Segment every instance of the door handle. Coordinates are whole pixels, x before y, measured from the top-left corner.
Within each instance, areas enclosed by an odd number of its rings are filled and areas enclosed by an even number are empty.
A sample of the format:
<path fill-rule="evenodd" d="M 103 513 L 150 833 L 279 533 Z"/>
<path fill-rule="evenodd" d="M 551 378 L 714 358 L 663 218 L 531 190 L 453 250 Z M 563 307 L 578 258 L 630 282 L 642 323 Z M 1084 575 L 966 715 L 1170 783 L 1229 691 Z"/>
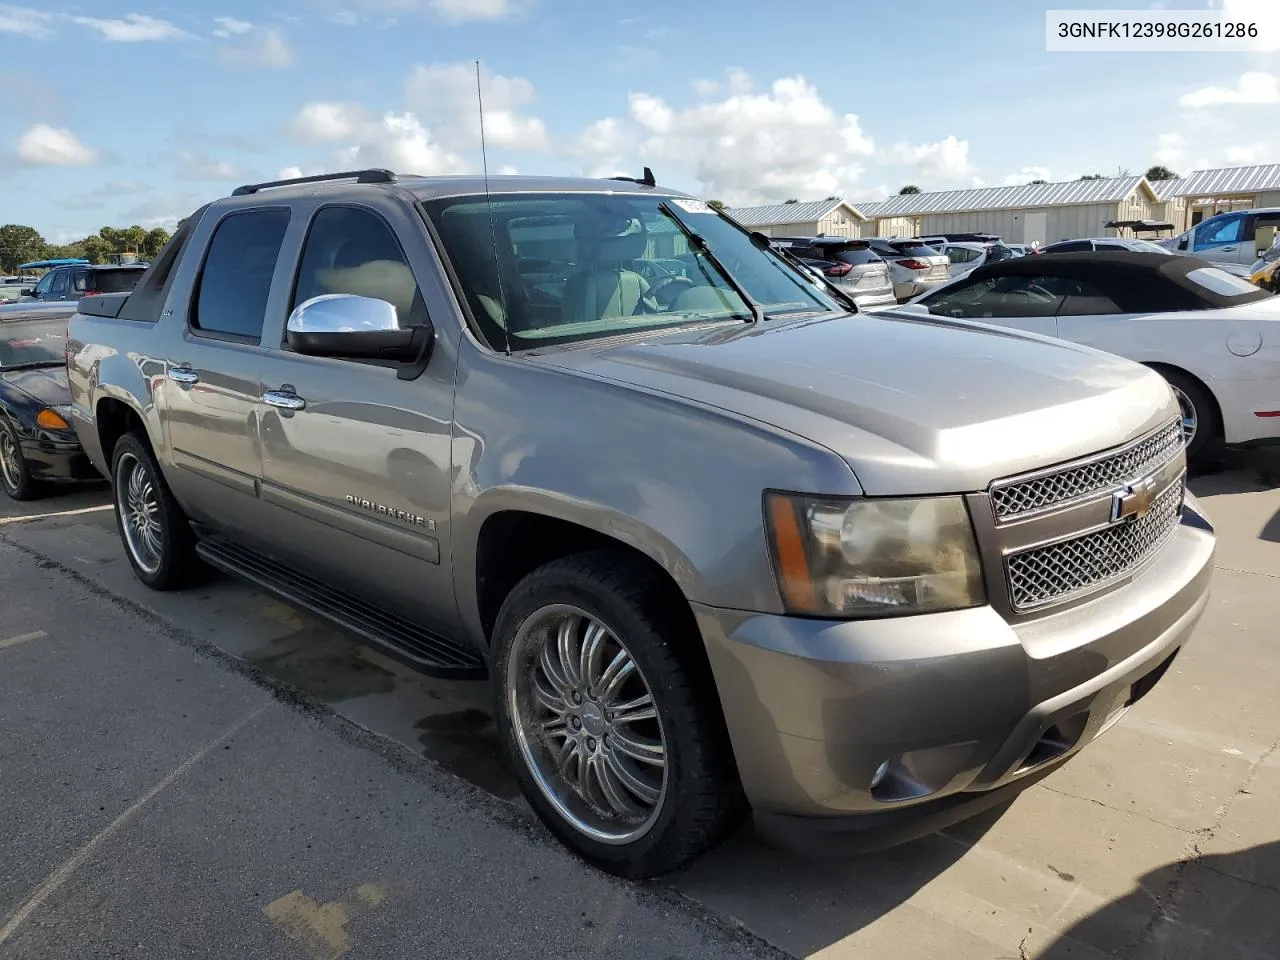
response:
<path fill-rule="evenodd" d="M 199 382 L 200 378 L 196 372 L 187 367 L 173 367 L 168 370 L 168 378 L 173 381 L 183 384 L 194 384 Z"/>
<path fill-rule="evenodd" d="M 1221 248 L 1221 252 L 1236 252 L 1238 248 L 1235 246 L 1228 246 Z"/>
<path fill-rule="evenodd" d="M 263 399 L 267 404 L 287 410 L 301 410 L 305 408 L 307 401 L 293 393 L 282 391 L 266 391 L 263 395 Z"/>

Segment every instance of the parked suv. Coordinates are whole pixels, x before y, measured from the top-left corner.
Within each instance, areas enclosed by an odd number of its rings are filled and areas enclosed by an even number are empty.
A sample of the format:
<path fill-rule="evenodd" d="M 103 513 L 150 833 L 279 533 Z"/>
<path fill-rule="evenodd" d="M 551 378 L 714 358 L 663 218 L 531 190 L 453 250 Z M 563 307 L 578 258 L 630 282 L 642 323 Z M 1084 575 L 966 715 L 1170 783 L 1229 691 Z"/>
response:
<path fill-rule="evenodd" d="M 375 170 L 246 186 L 192 214 L 132 293 L 85 298 L 67 326 L 71 419 L 89 457 L 110 477 L 123 550 L 139 579 L 157 590 L 181 587 L 207 562 L 329 618 L 430 673 L 491 679 L 498 734 L 527 800 L 560 839 L 592 863 L 631 877 L 670 871 L 716 844 L 750 808 L 763 835 L 798 849 L 862 848 L 907 840 L 1013 796 L 1089 743 L 1150 689 L 1177 655 L 1205 607 L 1215 539 L 1185 480 L 1178 405 L 1163 377 L 1141 365 L 1070 343 L 938 317 L 854 313 L 769 246 L 705 203 L 654 182 L 518 177 L 404 177 Z M 649 281 L 640 268 L 648 260 L 682 263 Z"/>
<path fill-rule="evenodd" d="M 869 240 L 870 249 L 889 263 L 895 296 L 899 302 L 904 302 L 948 281 L 951 276 L 949 258 L 919 240 L 909 240 L 874 238 Z"/>
<path fill-rule="evenodd" d="M 887 263 L 870 248 L 868 240 L 822 237 L 809 238 L 777 238 L 777 242 L 801 259 L 819 265 L 827 279 L 852 297 L 860 309 L 865 309 L 893 305 L 897 302 Z"/>
<path fill-rule="evenodd" d="M 87 296 L 102 294 L 130 292 L 144 272 L 145 266 L 137 264 L 113 265 L 98 265 L 77 264 L 52 267 L 33 288 L 23 289 L 23 295 L 37 301 L 75 301 Z"/>

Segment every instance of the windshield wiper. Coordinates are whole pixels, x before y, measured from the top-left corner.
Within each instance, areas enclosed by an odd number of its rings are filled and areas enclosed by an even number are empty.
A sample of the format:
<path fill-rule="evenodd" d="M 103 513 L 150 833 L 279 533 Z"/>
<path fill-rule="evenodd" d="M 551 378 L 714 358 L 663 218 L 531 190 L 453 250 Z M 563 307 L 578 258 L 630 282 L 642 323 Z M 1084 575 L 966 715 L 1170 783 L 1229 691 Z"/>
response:
<path fill-rule="evenodd" d="M 750 310 L 752 315 L 752 322 L 760 322 L 767 319 L 762 305 L 751 296 L 742 285 L 729 271 L 711 249 L 708 241 L 688 226 L 676 213 L 669 203 L 663 201 L 658 204 L 658 209 L 672 219 L 690 244 L 704 256 L 722 275 L 732 289 Z"/>
<path fill-rule="evenodd" d="M 762 250 L 775 254 L 808 279 L 812 275 L 809 271 L 808 265 L 788 249 L 781 247 L 775 247 L 764 234 L 757 232 L 752 232 L 751 237 L 753 243 Z M 820 279 L 825 288 L 855 313 L 860 312 L 858 306 L 851 296 L 831 281 L 823 274 Z"/>

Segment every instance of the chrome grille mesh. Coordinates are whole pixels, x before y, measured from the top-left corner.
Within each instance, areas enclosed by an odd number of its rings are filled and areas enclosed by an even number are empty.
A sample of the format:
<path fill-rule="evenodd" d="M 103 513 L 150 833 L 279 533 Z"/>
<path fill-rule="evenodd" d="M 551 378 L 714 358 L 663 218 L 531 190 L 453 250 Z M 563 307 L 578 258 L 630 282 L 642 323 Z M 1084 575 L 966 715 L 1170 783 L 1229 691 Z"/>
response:
<path fill-rule="evenodd" d="M 992 488 L 990 498 L 997 520 L 1004 521 L 1016 519 L 1021 515 L 1044 509 L 1134 478 L 1167 461 L 1183 444 L 1181 422 L 1175 421 L 1164 429 L 1135 444 L 1104 457 L 1047 475 L 999 485 Z"/>
<path fill-rule="evenodd" d="M 1009 556 L 1005 562 L 1012 603 L 1015 609 L 1023 610 L 1036 607 L 1103 584 L 1135 568 L 1155 553 L 1177 528 L 1184 498 L 1185 478 L 1184 474 L 1158 497 L 1145 517 L 1078 537 Z"/>

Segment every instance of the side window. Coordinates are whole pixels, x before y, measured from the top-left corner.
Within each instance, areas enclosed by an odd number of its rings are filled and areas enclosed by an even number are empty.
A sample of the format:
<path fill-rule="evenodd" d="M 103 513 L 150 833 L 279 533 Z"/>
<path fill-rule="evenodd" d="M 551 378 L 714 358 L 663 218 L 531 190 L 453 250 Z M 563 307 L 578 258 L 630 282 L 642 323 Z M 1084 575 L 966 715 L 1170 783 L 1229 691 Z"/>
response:
<path fill-rule="evenodd" d="M 1251 223 L 1247 228 L 1255 244 L 1255 248 L 1259 256 L 1274 245 L 1280 226 L 1280 214 L 1261 214 L 1251 218 Z M 1247 234 L 1245 239 L 1251 239 Z"/>
<path fill-rule="evenodd" d="M 58 270 L 53 272 L 50 290 L 51 295 L 56 297 L 65 296 L 68 292 L 70 275 L 70 271 L 64 270 Z"/>
<path fill-rule="evenodd" d="M 1061 293 L 1054 288 L 1057 281 L 1049 278 L 1012 276 L 984 279 L 959 289 L 947 290 L 932 301 L 924 301 L 931 313 L 946 316 L 971 319 L 1037 317 L 1054 317 L 1063 298 Z"/>
<path fill-rule="evenodd" d="M 51 272 L 45 274 L 39 281 L 34 290 L 35 296 L 40 297 L 48 295 L 51 291 L 55 273 Z"/>
<path fill-rule="evenodd" d="M 1196 247 L 1240 242 L 1245 217 L 1243 213 L 1227 215 L 1221 218 L 1214 218 L 1201 224 L 1196 231 Z"/>
<path fill-rule="evenodd" d="M 412 271 L 393 231 L 382 218 L 368 210 L 348 207 L 325 207 L 314 216 L 306 238 L 290 310 L 314 297 L 329 294 L 351 294 L 384 300 L 395 306 L 401 327 L 411 326 L 425 318 L 425 306 Z"/>
<path fill-rule="evenodd" d="M 73 289 L 76 294 L 83 294 L 89 287 L 89 279 L 90 275 L 89 271 L 78 271 L 74 274 L 73 285 Z"/>
<path fill-rule="evenodd" d="M 1119 315 L 1124 312 L 1110 297 L 1101 290 L 1085 281 L 1061 279 L 1056 281 L 1056 289 L 1065 295 L 1058 311 L 1059 316 Z"/>
<path fill-rule="evenodd" d="M 1095 242 L 1094 249 L 1098 251 L 1123 251 L 1127 249 L 1124 245 L 1118 243 L 1100 242 Z"/>
<path fill-rule="evenodd" d="M 1092 249 L 1091 244 L 1087 241 L 1070 241 L 1070 242 L 1055 244 L 1049 252 L 1058 253 L 1085 252 Z"/>
<path fill-rule="evenodd" d="M 233 213 L 225 217 L 216 227 L 202 268 L 194 310 L 190 318 L 191 326 L 202 331 L 260 340 L 264 323 L 266 306 L 276 265 L 289 219 L 289 211 L 284 209 L 265 209 Z"/>

